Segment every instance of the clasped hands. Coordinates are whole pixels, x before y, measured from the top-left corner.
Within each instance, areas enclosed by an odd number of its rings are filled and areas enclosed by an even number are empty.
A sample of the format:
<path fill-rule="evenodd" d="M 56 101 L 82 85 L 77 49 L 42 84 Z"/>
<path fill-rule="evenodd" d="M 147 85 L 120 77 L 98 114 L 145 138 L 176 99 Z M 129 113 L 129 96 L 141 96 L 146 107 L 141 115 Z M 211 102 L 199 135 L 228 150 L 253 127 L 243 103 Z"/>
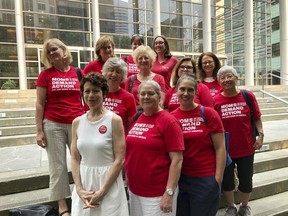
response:
<path fill-rule="evenodd" d="M 85 206 L 84 209 L 87 208 L 95 208 L 99 207 L 100 203 L 100 202 L 104 197 L 105 194 L 100 190 L 98 191 L 90 191 L 80 190 L 78 193 L 79 197 L 81 198 L 84 203 Z"/>

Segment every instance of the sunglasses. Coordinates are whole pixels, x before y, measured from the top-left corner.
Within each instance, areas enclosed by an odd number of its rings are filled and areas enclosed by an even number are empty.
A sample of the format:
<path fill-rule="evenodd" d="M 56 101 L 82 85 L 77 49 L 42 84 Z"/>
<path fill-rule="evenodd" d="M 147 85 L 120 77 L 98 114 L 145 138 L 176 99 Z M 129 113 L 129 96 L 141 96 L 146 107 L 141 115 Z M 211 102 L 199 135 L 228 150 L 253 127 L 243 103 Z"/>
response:
<path fill-rule="evenodd" d="M 143 38 L 144 36 L 141 34 L 134 34 L 133 33 L 132 38 L 135 37 L 139 37 Z"/>

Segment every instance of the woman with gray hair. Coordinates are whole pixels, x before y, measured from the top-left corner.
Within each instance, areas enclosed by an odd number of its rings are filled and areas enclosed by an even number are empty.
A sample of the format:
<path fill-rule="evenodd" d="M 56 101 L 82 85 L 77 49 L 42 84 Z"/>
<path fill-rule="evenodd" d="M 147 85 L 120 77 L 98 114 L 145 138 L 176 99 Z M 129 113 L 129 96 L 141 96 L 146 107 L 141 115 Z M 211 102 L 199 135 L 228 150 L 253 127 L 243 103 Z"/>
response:
<path fill-rule="evenodd" d="M 251 91 L 245 90 L 239 90 L 236 86 L 238 77 L 237 72 L 232 66 L 225 66 L 220 68 L 217 74 L 218 81 L 223 90 L 224 91 L 214 97 L 215 103 L 215 109 L 221 117 L 225 131 L 229 133 L 229 153 L 232 159 L 232 163 L 225 168 L 222 185 L 224 195 L 228 205 L 225 216 L 242 215 L 252 215 L 251 208 L 247 205 L 253 188 L 252 182 L 254 155 L 255 151 L 261 148 L 263 144 L 263 140 L 264 136 L 261 117 L 261 113 L 255 96 Z M 237 169 L 239 181 L 240 201 L 241 201 L 238 211 L 234 199 L 234 170 L 235 166 Z M 254 129 L 251 122 L 255 122 L 255 126 L 259 134 L 259 135 L 256 139 L 254 135 Z"/>
<path fill-rule="evenodd" d="M 58 39 L 53 38 L 46 41 L 43 46 L 41 61 L 47 68 L 40 73 L 37 80 L 36 85 L 37 98 L 36 103 L 36 111 L 35 116 L 37 133 L 36 135 L 37 143 L 40 147 L 45 148 L 48 156 L 50 180 L 49 184 L 50 190 L 50 200 L 57 200 L 59 208 L 60 215 L 66 216 L 70 215 L 65 198 L 70 196 L 70 191 L 68 173 L 66 159 L 66 145 L 70 148 L 71 138 L 71 129 L 73 119 L 83 114 L 84 113 L 80 96 L 80 85 L 75 68 L 69 65 L 72 63 L 72 56 L 66 45 Z"/>
<path fill-rule="evenodd" d="M 129 123 L 131 118 L 136 112 L 136 106 L 134 96 L 130 93 L 120 87 L 121 83 L 126 80 L 127 76 L 127 65 L 124 61 L 117 57 L 110 57 L 105 63 L 103 67 L 103 76 L 107 79 L 107 83 L 109 87 L 109 91 L 105 99 L 104 103 L 104 107 L 109 110 L 110 110 L 119 115 L 122 119 L 125 131 L 126 133 L 129 129 Z"/>
<path fill-rule="evenodd" d="M 180 124 L 176 119 L 167 112 L 161 108 L 159 104 L 161 96 L 161 92 L 159 84 L 152 80 L 149 80 L 142 83 L 139 87 L 139 96 L 140 104 L 143 108 L 143 112 L 132 126 L 126 138 L 126 154 L 125 163 L 128 186 L 130 190 L 130 216 L 137 216 L 155 215 L 160 216 L 175 216 L 176 212 L 176 204 L 178 191 L 177 187 L 182 164 L 182 152 L 184 149 L 183 136 Z"/>

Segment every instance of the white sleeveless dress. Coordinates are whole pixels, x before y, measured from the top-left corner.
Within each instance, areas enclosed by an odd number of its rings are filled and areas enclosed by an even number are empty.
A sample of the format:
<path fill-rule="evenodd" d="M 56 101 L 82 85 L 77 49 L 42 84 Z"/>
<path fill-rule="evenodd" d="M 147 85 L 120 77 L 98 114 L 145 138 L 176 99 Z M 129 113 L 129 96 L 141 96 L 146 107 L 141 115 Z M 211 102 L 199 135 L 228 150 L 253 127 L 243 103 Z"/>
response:
<path fill-rule="evenodd" d="M 112 142 L 112 118 L 115 113 L 109 111 L 104 114 L 103 118 L 95 122 L 90 122 L 87 117 L 87 114 L 82 115 L 80 118 L 79 124 L 77 132 L 78 138 L 77 143 L 77 147 L 81 155 L 80 172 L 83 188 L 88 191 L 95 191 L 102 187 L 105 181 L 105 179 L 114 161 L 113 147 Z M 120 173 L 117 179 L 113 184 L 101 202 L 99 208 L 91 208 L 83 209 L 84 204 L 78 195 L 75 186 L 72 195 L 72 199 L 71 216 L 128 216 L 129 214 L 128 207 L 124 185 L 121 173 Z"/>

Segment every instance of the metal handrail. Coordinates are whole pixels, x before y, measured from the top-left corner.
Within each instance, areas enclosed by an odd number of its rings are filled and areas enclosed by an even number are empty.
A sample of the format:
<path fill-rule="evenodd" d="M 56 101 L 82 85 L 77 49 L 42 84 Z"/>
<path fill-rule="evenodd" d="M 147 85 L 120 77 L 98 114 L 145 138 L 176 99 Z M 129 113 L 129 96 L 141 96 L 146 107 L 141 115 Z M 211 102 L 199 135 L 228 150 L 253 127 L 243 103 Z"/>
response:
<path fill-rule="evenodd" d="M 270 72 L 271 73 L 267 73 L 270 74 L 272 76 L 282 79 L 288 81 L 288 79 L 274 74 Z"/>
<path fill-rule="evenodd" d="M 264 79 L 263 81 L 264 76 L 262 76 L 262 90 L 259 91 L 262 92 L 262 93 L 267 95 L 286 104 L 288 104 L 288 101 L 285 100 L 266 91 L 264 89 Z M 271 74 L 269 75 L 276 77 L 280 79 L 282 79 L 288 81 L 288 79 L 274 74 L 271 72 L 267 74 Z M 279 70 L 278 72 L 280 72 Z"/>
<path fill-rule="evenodd" d="M 262 93 L 272 97 L 273 98 L 274 98 L 286 104 L 288 104 L 288 101 L 285 100 L 281 98 L 270 93 L 263 90 L 260 90 L 261 93 L 262 91 Z"/>

